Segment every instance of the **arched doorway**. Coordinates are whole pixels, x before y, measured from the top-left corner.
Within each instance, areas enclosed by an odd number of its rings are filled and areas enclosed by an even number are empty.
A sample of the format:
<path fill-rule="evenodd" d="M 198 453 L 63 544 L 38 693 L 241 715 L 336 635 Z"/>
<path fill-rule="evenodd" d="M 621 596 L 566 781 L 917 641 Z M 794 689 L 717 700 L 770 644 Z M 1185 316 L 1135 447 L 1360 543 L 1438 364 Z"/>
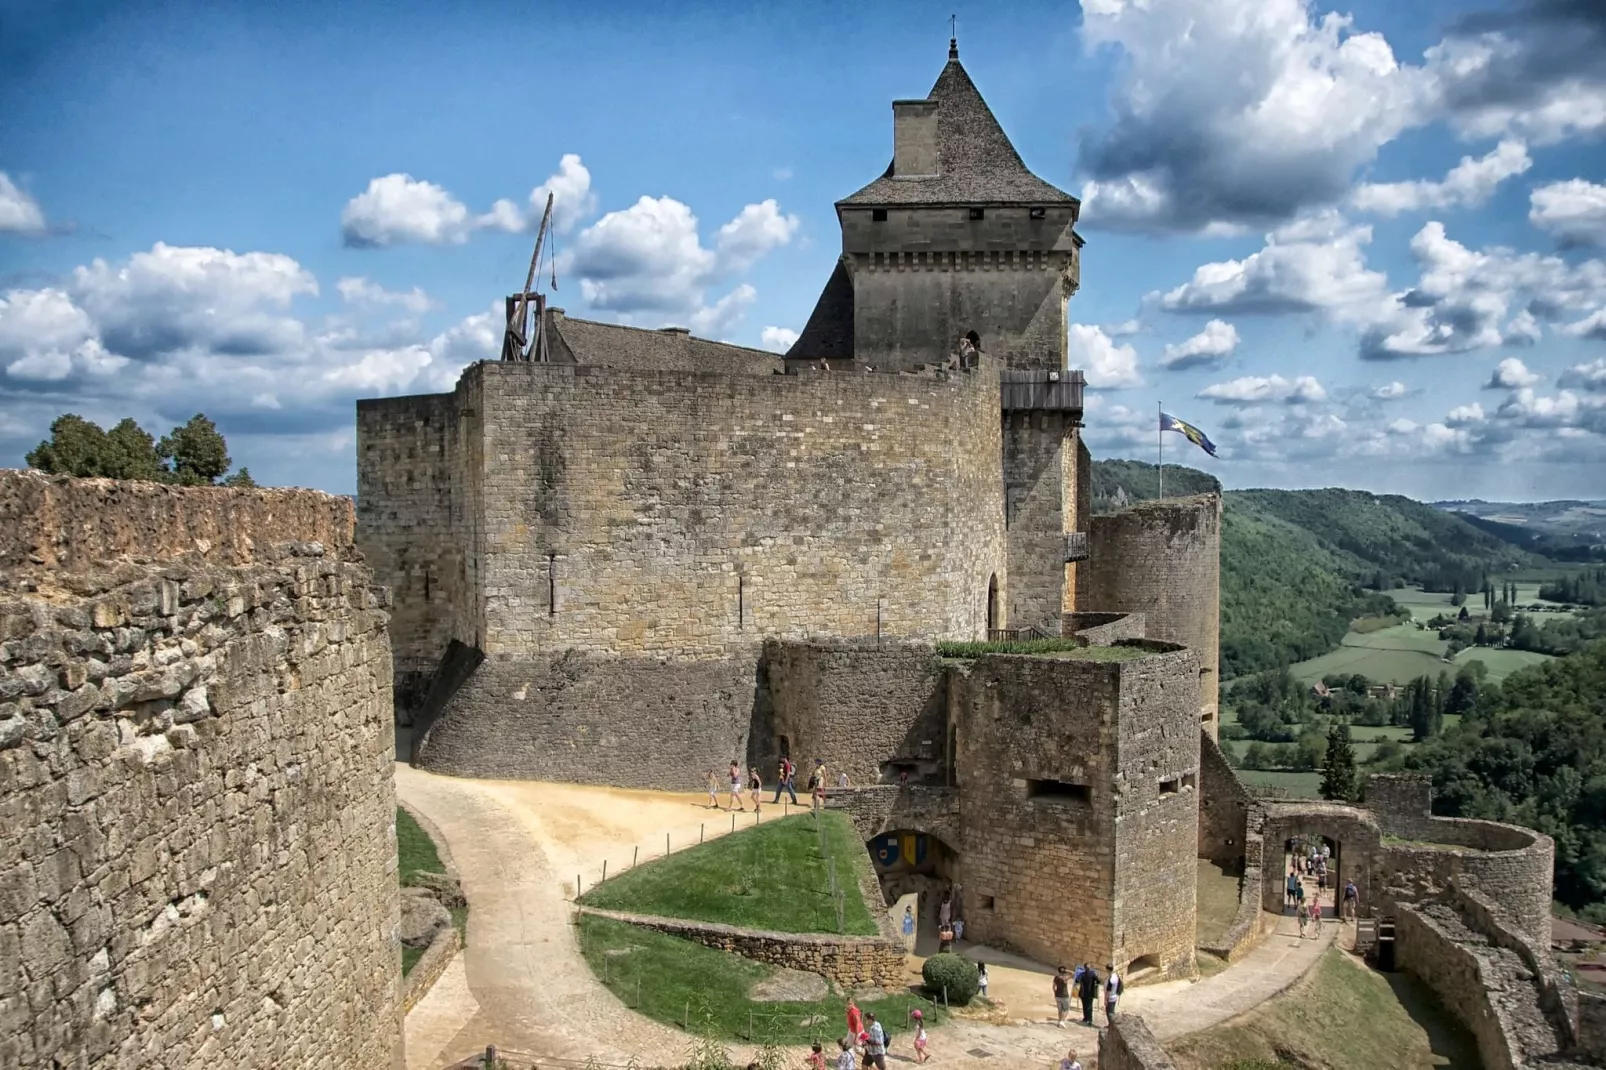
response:
<path fill-rule="evenodd" d="M 1287 891 L 1289 876 L 1294 875 L 1304 887 L 1307 899 L 1318 895 L 1325 918 L 1334 918 L 1340 910 L 1342 889 L 1349 880 L 1356 884 L 1361 916 L 1368 916 L 1372 905 L 1372 870 L 1382 839 L 1375 820 L 1364 811 L 1339 804 L 1276 804 L 1263 829 L 1264 857 L 1262 868 L 1263 910 L 1288 916 L 1294 912 Z M 1325 865 L 1314 872 L 1310 862 L 1313 847 L 1318 858 L 1325 858 Z M 1323 883 L 1317 874 L 1322 867 L 1327 872 Z"/>
<path fill-rule="evenodd" d="M 929 833 L 911 829 L 897 829 L 880 833 L 870 838 L 866 843 L 886 908 L 893 909 L 907 896 L 919 897 L 910 905 L 915 920 L 916 954 L 929 955 L 937 950 L 940 907 L 945 894 L 950 896 L 950 917 L 963 919 L 964 913 L 963 890 L 958 884 L 959 870 L 957 853 L 942 839 Z M 893 918 L 894 929 L 901 932 L 902 911 Z"/>
<path fill-rule="evenodd" d="M 986 628 L 989 633 L 1001 628 L 1001 606 L 996 573 L 989 578 L 986 605 Z"/>

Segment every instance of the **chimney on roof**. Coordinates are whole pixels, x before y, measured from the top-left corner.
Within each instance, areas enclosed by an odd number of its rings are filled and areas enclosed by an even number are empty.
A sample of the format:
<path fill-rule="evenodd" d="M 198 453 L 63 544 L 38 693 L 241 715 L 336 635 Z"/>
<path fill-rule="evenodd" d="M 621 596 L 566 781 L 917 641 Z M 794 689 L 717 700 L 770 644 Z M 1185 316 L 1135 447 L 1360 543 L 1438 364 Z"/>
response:
<path fill-rule="evenodd" d="M 661 333 L 686 336 L 690 333 L 689 328 L 678 326 L 667 326 L 659 329 Z"/>
<path fill-rule="evenodd" d="M 894 101 L 894 154 L 893 177 L 933 176 L 939 173 L 937 142 L 937 129 L 939 101 L 928 99 Z"/>

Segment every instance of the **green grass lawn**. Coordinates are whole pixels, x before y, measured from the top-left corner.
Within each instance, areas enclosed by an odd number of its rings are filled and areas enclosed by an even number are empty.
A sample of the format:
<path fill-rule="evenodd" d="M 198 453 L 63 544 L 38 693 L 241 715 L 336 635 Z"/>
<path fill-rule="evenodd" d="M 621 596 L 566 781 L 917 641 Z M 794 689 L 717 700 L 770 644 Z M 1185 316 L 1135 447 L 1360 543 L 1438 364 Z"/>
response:
<path fill-rule="evenodd" d="M 1488 680 L 1498 682 L 1519 669 L 1551 660 L 1551 655 L 1536 652 L 1504 648 L 1470 648 L 1461 652 L 1452 664 L 1457 669 L 1471 661 L 1483 661 L 1488 671 Z"/>
<path fill-rule="evenodd" d="M 837 908 L 830 891 L 828 859 L 821 852 L 816 820 L 824 830 L 827 851 L 835 863 L 836 883 L 844 894 L 844 930 L 849 935 L 874 935 L 878 928 L 860 890 L 859 877 L 870 868 L 868 853 L 847 818 L 837 812 L 780 817 L 631 869 L 583 894 L 579 902 L 593 907 L 790 932 L 838 933 Z"/>
<path fill-rule="evenodd" d="M 823 999 L 808 1001 L 759 1002 L 748 998 L 754 984 L 774 976 L 777 968 L 675 937 L 608 919 L 581 915 L 578 933 L 582 954 L 595 974 L 628 1006 L 653 1019 L 675 1027 L 698 1032 L 706 1031 L 720 1040 L 791 1045 L 818 1041 L 828 1044 L 846 1031 L 845 997 L 835 993 Z M 877 1000 L 860 1001 L 861 1010 L 872 1011 L 894 1031 L 893 1052 L 907 1057 L 913 1052 L 908 1010 L 922 1007 L 929 1025 L 942 1021 L 943 1012 L 912 992 L 898 992 Z M 653 1057 L 670 1062 L 678 1053 L 660 1052 Z"/>
<path fill-rule="evenodd" d="M 1370 970 L 1338 949 L 1330 949 L 1312 972 L 1286 992 L 1228 1022 L 1169 1043 L 1167 1049 L 1179 1070 L 1217 1070 L 1237 1066 L 1318 1066 L 1335 1070 L 1427 1070 L 1438 1067 L 1475 1067 L 1481 1065 L 1474 1039 L 1421 983 L 1403 973 L 1383 974 Z"/>
<path fill-rule="evenodd" d="M 1274 787 L 1284 789 L 1296 796 L 1307 798 L 1319 798 L 1321 775 L 1320 771 L 1302 772 L 1237 769 L 1237 774 L 1240 780 L 1248 786 Z"/>
<path fill-rule="evenodd" d="M 414 818 L 401 807 L 397 807 L 396 818 L 398 849 L 398 873 L 400 886 L 406 886 L 413 883 L 410 878 L 415 873 L 445 873 L 446 869 L 440 858 L 435 844 Z M 407 974 L 424 954 L 427 948 L 410 948 L 403 946 L 402 951 L 403 976 Z M 450 909 L 454 925 L 465 936 L 467 907 Z"/>

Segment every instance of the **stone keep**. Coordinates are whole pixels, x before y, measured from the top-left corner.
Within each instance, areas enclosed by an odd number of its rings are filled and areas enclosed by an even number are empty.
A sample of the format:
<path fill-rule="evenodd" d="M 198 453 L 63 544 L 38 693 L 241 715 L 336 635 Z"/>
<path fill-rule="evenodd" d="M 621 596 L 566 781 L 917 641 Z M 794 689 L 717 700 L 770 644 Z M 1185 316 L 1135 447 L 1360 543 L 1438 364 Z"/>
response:
<path fill-rule="evenodd" d="M 797 342 L 785 356 L 697 339 L 681 328 L 642 331 L 545 312 L 548 363 L 483 362 L 466 370 L 453 393 L 358 403 L 358 540 L 395 601 L 392 627 L 399 712 L 414 723 L 414 760 L 435 771 L 684 789 L 734 759 L 770 769 L 801 733 L 782 724 L 799 704 L 768 685 L 765 640 L 978 640 L 1033 629 L 1056 636 L 1068 611 L 1128 608 L 1097 601 L 1120 584 L 1093 582 L 1108 568 L 1150 575 L 1166 566 L 1112 543 L 1107 567 L 1089 554 L 1091 460 L 1081 437 L 1084 379 L 1066 366 L 1065 302 L 1079 281 L 1078 202 L 1026 168 L 950 45 L 948 60 L 927 98 L 894 103 L 892 162 L 884 174 L 837 204 L 843 249 Z M 912 747 L 899 726 L 854 760 L 855 777 L 879 778 Z M 1203 634 L 1150 619 L 1150 636 Z M 1214 667 L 1214 646 L 1196 658 Z"/>
<path fill-rule="evenodd" d="M 0 1066 L 167 1069 L 389 1067 L 401 1056 L 390 663 L 383 598 L 353 550 L 351 504 L 320 492 L 171 487 L 0 473 L 0 844 Z"/>

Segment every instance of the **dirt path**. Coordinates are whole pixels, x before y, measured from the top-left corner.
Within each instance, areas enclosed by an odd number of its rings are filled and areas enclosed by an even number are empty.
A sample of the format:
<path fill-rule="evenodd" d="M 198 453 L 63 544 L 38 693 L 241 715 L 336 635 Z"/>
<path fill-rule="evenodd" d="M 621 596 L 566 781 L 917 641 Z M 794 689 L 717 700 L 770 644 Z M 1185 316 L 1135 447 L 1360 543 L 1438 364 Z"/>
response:
<path fill-rule="evenodd" d="M 626 868 L 637 850 L 643 863 L 664 854 L 666 832 L 674 849 L 730 832 L 731 815 L 706 809 L 706 797 L 543 783 L 471 780 L 436 776 L 397 764 L 397 795 L 429 820 L 446 840 L 471 908 L 465 951 L 407 1019 L 408 1069 L 433 1070 L 484 1050 L 486 1044 L 550 1057 L 624 1064 L 631 1055 L 646 1064 L 672 1064 L 686 1051 L 687 1036 L 629 1010 L 591 974 L 574 942 L 568 903 L 577 876 L 587 888 L 601 878 L 604 859 L 611 874 Z M 945 1068 L 997 1067 L 997 1058 L 1052 1066 L 1071 1045 L 1092 1070 L 1098 1031 L 1074 1024 L 1062 1030 L 1053 1025 L 1047 968 L 987 948 L 966 949 L 989 963 L 990 995 L 1002 1006 L 991 1022 L 957 1020 L 932 1033 L 932 1053 Z M 1341 926 L 1327 922 L 1321 939 L 1300 939 L 1293 917 L 1283 917 L 1261 945 L 1220 974 L 1197 982 L 1170 982 L 1130 989 L 1121 1010 L 1142 1015 L 1161 1040 L 1207 1028 L 1252 1009 L 1298 980 L 1314 964 Z M 910 1053 L 894 1050 L 890 1062 L 910 1061 Z M 746 1049 L 732 1047 L 739 1064 L 752 1056 Z"/>

